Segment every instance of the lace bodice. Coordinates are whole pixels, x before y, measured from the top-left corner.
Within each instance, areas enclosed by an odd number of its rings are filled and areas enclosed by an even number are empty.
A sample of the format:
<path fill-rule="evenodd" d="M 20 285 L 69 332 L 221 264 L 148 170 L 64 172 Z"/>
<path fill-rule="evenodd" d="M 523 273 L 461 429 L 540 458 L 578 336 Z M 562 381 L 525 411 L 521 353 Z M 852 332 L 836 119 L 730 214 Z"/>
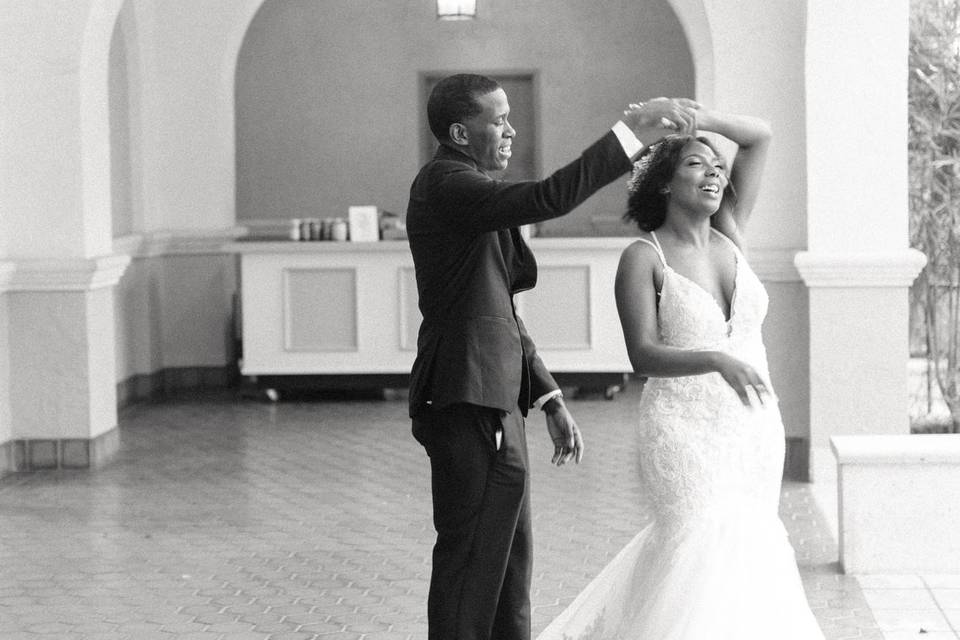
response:
<path fill-rule="evenodd" d="M 739 249 L 730 241 L 736 259 L 736 273 L 730 307 L 730 318 L 726 319 L 717 301 L 698 284 L 674 270 L 667 263 L 654 233 L 652 233 L 657 251 L 662 261 L 664 273 L 658 312 L 658 321 L 660 337 L 664 344 L 686 349 L 708 349 L 721 350 L 738 355 L 767 376 L 766 356 L 763 347 L 761 330 L 768 306 L 768 297 L 761 282 L 751 269 Z"/>
<path fill-rule="evenodd" d="M 737 508 L 731 502 L 762 502 L 775 512 L 782 466 L 783 430 L 775 400 L 762 409 L 746 408 L 732 388 L 716 372 L 703 375 L 649 379 L 641 396 L 640 425 L 643 445 L 641 456 L 643 474 L 659 514 L 681 528 L 689 525 L 688 518 L 716 509 Z M 761 331 L 768 305 L 767 292 L 737 247 L 730 241 L 736 258 L 736 273 L 728 320 L 712 294 L 668 265 L 654 232 L 652 243 L 664 265 L 658 312 L 659 335 L 664 344 L 680 348 L 721 350 L 751 364 L 770 386 L 767 361 Z"/>

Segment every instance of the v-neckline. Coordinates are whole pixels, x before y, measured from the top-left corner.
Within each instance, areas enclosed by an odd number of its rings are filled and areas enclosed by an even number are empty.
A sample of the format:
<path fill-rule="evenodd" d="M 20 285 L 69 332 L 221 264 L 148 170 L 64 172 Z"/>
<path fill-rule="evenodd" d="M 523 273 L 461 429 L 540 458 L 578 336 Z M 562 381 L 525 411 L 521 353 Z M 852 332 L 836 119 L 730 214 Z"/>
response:
<path fill-rule="evenodd" d="M 728 326 L 731 323 L 735 315 L 734 306 L 736 302 L 739 289 L 740 259 L 736 251 L 734 251 L 735 265 L 735 271 L 732 291 L 728 307 L 729 311 L 729 316 L 725 313 L 720 301 L 712 294 L 696 281 L 675 270 L 664 261 L 663 267 L 691 284 L 713 301 L 714 305 L 721 317 Z"/>

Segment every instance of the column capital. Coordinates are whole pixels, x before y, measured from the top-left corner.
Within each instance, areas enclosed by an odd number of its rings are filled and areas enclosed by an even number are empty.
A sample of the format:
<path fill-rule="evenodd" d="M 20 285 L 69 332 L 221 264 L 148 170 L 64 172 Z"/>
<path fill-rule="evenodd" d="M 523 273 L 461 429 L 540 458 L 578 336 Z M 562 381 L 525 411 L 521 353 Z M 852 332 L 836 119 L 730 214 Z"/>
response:
<path fill-rule="evenodd" d="M 88 291 L 117 285 L 130 261 L 130 257 L 126 255 L 107 255 L 92 258 L 36 259 L 19 260 L 8 263 L 14 267 L 10 281 L 5 288 L 9 291 L 55 292 Z"/>
<path fill-rule="evenodd" d="M 926 263 L 926 256 L 913 248 L 893 251 L 871 252 L 826 252 L 804 251 L 797 254 L 794 259 L 794 263 L 808 288 L 895 287 L 909 287 Z"/>

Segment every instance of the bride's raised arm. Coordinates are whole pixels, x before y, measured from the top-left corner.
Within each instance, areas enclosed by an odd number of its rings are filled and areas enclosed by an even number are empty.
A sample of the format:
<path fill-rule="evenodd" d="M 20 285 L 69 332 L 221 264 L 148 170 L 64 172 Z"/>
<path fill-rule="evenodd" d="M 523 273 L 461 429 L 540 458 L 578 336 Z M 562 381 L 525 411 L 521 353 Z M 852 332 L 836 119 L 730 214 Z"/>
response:
<path fill-rule="evenodd" d="M 736 194 L 736 202 L 724 202 L 713 220 L 713 226 L 742 245 L 741 238 L 759 194 L 764 166 L 772 134 L 769 122 L 757 117 L 732 114 L 701 108 L 696 111 L 698 130 L 719 134 L 735 143 L 738 147 L 728 171 L 728 175 Z"/>

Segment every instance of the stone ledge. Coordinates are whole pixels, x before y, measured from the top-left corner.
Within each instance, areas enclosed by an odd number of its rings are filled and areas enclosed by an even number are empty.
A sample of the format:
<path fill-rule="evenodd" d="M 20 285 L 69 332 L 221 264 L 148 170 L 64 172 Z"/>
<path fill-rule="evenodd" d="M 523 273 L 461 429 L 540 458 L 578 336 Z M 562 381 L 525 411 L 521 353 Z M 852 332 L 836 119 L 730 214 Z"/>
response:
<path fill-rule="evenodd" d="M 837 461 L 837 482 L 840 560 L 845 572 L 855 574 L 960 573 L 960 541 L 955 534 L 960 528 L 960 434 L 932 434 L 928 435 L 856 435 L 831 437 L 831 446 Z"/>
<path fill-rule="evenodd" d="M 960 465 L 960 434 L 920 434 L 916 435 L 850 435 L 832 436 L 831 447 L 840 465 L 857 463 L 879 465 L 906 464 L 919 464 L 929 462 L 942 462 Z"/>

